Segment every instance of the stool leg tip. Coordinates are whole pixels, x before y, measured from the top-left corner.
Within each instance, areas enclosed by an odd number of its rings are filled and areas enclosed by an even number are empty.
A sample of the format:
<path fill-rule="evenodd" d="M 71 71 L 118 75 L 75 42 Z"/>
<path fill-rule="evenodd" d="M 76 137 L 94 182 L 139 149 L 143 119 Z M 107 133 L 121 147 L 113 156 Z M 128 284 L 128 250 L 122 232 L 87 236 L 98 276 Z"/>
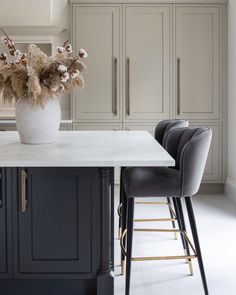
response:
<path fill-rule="evenodd" d="M 125 260 L 122 260 L 121 263 L 121 275 L 124 275 L 125 273 Z"/>

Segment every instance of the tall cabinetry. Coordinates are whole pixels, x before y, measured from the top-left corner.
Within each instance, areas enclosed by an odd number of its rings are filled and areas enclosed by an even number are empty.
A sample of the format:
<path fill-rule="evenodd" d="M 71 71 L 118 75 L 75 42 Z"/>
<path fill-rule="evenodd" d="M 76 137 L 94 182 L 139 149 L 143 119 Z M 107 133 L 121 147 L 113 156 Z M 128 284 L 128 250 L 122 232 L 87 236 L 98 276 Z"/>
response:
<path fill-rule="evenodd" d="M 71 0 L 72 4 L 73 23 L 72 27 L 74 47 L 85 47 L 89 54 L 87 62 L 88 68 L 85 91 L 74 93 L 72 101 L 73 117 L 73 126 L 75 130 L 147 130 L 153 133 L 156 124 L 161 120 L 181 117 L 188 119 L 191 125 L 202 125 L 211 127 L 213 131 L 213 140 L 203 181 L 219 183 L 224 182 L 224 169 L 223 165 L 224 149 L 224 126 L 226 99 L 225 82 L 226 64 L 226 31 L 226 1 L 222 0 L 208 1 L 188 1 L 184 4 L 178 4 L 178 1 L 157 1 L 153 4 L 127 4 L 95 4 L 79 4 L 79 1 Z"/>

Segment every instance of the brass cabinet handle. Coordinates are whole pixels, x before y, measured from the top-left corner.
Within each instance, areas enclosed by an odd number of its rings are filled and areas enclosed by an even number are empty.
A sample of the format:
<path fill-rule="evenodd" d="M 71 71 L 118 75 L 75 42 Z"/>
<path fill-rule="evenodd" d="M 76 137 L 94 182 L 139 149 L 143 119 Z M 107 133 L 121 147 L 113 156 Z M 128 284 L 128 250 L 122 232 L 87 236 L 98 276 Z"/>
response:
<path fill-rule="evenodd" d="M 112 107 L 113 111 L 112 111 L 114 116 L 117 116 L 117 69 L 118 71 L 117 64 L 117 58 L 115 58 L 114 61 L 114 83 L 115 81 L 114 86 L 114 95 Z"/>
<path fill-rule="evenodd" d="M 130 58 L 127 58 L 127 104 L 126 108 L 127 112 L 127 116 L 130 116 Z"/>
<path fill-rule="evenodd" d="M 177 115 L 180 115 L 180 58 L 178 58 L 177 61 Z"/>
<path fill-rule="evenodd" d="M 27 208 L 27 203 L 26 188 L 27 176 L 27 172 L 24 170 L 22 170 L 21 173 L 21 209 L 22 213 L 25 213 Z"/>
<path fill-rule="evenodd" d="M 0 169 L 0 208 L 4 207 L 3 206 L 3 198 L 2 183 L 2 169 Z"/>

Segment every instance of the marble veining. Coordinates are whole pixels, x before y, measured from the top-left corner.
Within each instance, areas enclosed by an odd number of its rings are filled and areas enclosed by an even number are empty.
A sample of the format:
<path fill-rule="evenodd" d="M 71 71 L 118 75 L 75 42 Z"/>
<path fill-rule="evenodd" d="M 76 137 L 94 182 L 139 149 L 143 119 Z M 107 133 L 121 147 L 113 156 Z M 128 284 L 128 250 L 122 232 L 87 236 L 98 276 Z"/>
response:
<path fill-rule="evenodd" d="M 171 157 L 153 137 L 146 131 L 60 131 L 56 142 L 51 144 L 41 145 L 26 145 L 21 143 L 17 132 L 13 131 L 5 132 L 0 132 L 0 167 L 22 167 L 24 166 L 31 167 L 35 166 L 40 167 L 46 166 L 53 167 L 100 167 L 104 166 L 108 167 L 131 166 L 174 166 L 175 162 Z"/>

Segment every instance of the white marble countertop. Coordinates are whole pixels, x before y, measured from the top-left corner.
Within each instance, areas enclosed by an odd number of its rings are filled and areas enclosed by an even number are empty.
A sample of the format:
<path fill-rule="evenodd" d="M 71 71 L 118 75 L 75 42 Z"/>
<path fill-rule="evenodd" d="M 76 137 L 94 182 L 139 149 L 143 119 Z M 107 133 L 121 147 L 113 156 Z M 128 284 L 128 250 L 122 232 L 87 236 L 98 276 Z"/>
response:
<path fill-rule="evenodd" d="M 174 166 L 175 162 L 171 157 L 155 140 L 148 132 L 144 131 L 60 131 L 56 142 L 48 145 L 29 145 L 21 144 L 19 138 L 18 133 L 13 131 L 7 132 L 0 132 L 0 167 L 86 167 L 100 167 L 104 166 L 108 167 L 125 166 Z"/>

